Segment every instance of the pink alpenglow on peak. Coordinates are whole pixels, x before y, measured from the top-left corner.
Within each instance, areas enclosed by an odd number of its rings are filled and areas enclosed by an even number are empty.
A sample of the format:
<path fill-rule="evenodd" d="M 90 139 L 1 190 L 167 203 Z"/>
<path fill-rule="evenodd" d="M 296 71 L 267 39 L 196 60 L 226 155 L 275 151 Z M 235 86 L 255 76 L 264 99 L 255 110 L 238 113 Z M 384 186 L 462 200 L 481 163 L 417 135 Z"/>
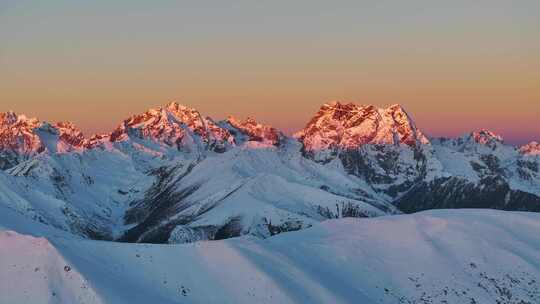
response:
<path fill-rule="evenodd" d="M 416 146 L 429 143 L 429 141 L 420 130 L 418 130 L 413 120 L 401 106 L 396 104 L 383 109 L 370 105 L 356 105 L 352 103 L 342 103 L 338 101 L 324 104 L 302 131 L 294 135 L 303 142 L 305 151 L 314 152 L 342 149 L 355 149 L 366 144 L 383 144 Z"/>
<path fill-rule="evenodd" d="M 169 146 L 175 146 L 181 149 L 182 147 L 191 143 L 199 143 L 211 150 L 218 152 L 222 152 L 234 144 L 234 139 L 228 131 L 218 126 L 212 119 L 203 117 L 197 110 L 172 102 L 166 106 L 148 110 L 144 113 L 130 117 L 120 124 L 110 135 L 110 141 L 115 142 L 124 141 L 131 137 L 143 139 L 149 139 L 161 142 Z"/>
<path fill-rule="evenodd" d="M 60 140 L 74 147 L 83 148 L 87 145 L 87 141 L 85 138 L 83 133 L 71 122 L 57 122 L 54 126 L 58 132 Z"/>
<path fill-rule="evenodd" d="M 485 145 L 489 145 L 489 144 L 497 142 L 499 143 L 503 143 L 503 137 L 491 131 L 485 129 L 481 129 L 478 131 L 472 132 L 470 136 L 477 143 Z"/>
<path fill-rule="evenodd" d="M 12 111 L 7 111 L 9 112 L 1 113 L 0 114 L 0 126 L 13 125 L 19 118 L 17 114 Z"/>
<path fill-rule="evenodd" d="M 0 113 L 0 150 L 5 150 L 25 154 L 29 154 L 42 151 L 44 148 L 39 138 L 35 133 L 34 130 L 40 126 L 39 120 L 35 118 L 28 118 L 24 115 L 18 115 L 11 111 L 4 113 Z"/>
<path fill-rule="evenodd" d="M 259 123 L 254 119 L 249 117 L 243 121 L 240 120 L 232 116 L 228 116 L 227 122 L 233 127 L 239 130 L 239 131 L 247 136 L 249 141 L 254 141 L 275 146 L 278 146 L 283 136 L 278 130 L 270 126 Z"/>
<path fill-rule="evenodd" d="M 74 124 L 69 122 L 61 122 L 53 125 L 46 122 L 42 122 L 35 118 L 29 118 L 24 115 L 18 115 L 12 112 L 0 113 L 0 152 L 4 155 L 3 159 L 0 163 L 0 167 L 11 166 L 27 158 L 46 151 L 53 153 L 64 153 L 83 150 L 86 145 L 86 139 L 80 130 L 76 128 Z"/>
<path fill-rule="evenodd" d="M 493 132 L 486 129 L 479 129 L 481 130 L 471 132 L 471 133 L 462 136 L 456 139 L 455 142 L 456 144 L 476 148 L 483 146 L 487 147 L 493 150 L 497 149 L 497 147 L 501 146 L 504 142 L 503 138 L 499 135 Z"/>
<path fill-rule="evenodd" d="M 540 156 L 540 143 L 536 142 L 537 141 L 533 141 L 523 146 L 518 150 L 522 153 L 522 154 L 532 156 Z"/>

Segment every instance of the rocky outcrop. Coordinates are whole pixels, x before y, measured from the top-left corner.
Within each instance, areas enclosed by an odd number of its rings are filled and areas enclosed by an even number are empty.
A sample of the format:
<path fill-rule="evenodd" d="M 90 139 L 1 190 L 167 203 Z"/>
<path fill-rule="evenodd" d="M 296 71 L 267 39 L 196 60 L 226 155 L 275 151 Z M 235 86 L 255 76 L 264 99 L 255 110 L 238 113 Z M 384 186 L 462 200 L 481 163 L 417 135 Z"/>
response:
<path fill-rule="evenodd" d="M 236 135 L 237 141 L 240 143 L 244 141 L 253 141 L 275 146 L 279 146 L 280 143 L 285 137 L 281 132 L 274 128 L 270 126 L 259 123 L 254 119 L 249 117 L 243 121 L 240 120 L 232 116 L 231 116 L 225 121 L 226 127 L 232 133 Z"/>
<path fill-rule="evenodd" d="M 146 112 L 132 117 L 124 121 L 112 132 L 108 138 L 112 142 L 117 142 L 126 141 L 131 138 L 140 139 L 146 139 L 158 142 L 185 152 L 192 152 L 194 149 L 199 148 L 216 152 L 223 152 L 233 145 L 234 141 L 232 135 L 226 130 L 218 126 L 212 119 L 203 117 L 199 112 L 194 109 L 173 102 L 164 107 L 151 109 Z"/>
<path fill-rule="evenodd" d="M 5 175 L 0 184 L 6 195 L 0 191 L 0 203 L 45 223 L 89 238 L 116 239 L 128 242 L 187 242 L 206 239 L 218 239 L 247 234 L 259 237 L 268 237 L 278 233 L 306 228 L 319 221 L 339 217 L 367 217 L 440 208 L 492 208 L 505 210 L 540 211 L 540 164 L 537 152 L 539 144 L 533 142 L 519 149 L 505 144 L 501 136 L 484 129 L 453 139 L 427 139 L 406 111 L 399 104 L 381 108 L 336 102 L 324 104 L 294 140 L 276 129 L 250 118 L 240 120 L 232 117 L 218 123 L 195 110 L 174 102 L 127 118 L 112 132 L 87 138 L 70 122 L 51 124 L 10 112 L 0 114 L 0 167 Z"/>
<path fill-rule="evenodd" d="M 533 141 L 529 143 L 520 147 L 519 150 L 523 155 L 532 156 L 540 156 L 540 143 L 536 142 L 537 141 Z"/>
<path fill-rule="evenodd" d="M 507 181 L 499 176 L 492 176 L 482 179 L 477 183 L 473 183 L 465 179 L 456 177 L 446 178 L 442 178 L 429 182 L 421 182 L 415 185 L 404 195 L 398 198 L 395 202 L 396 206 L 402 211 L 408 213 L 431 209 L 479 208 L 484 208 L 517 211 L 529 211 L 540 212 L 540 197 L 524 191 L 511 189 Z"/>
<path fill-rule="evenodd" d="M 306 126 L 306 127 L 295 135 L 303 144 L 303 151 L 306 156 L 318 162 L 327 162 L 337 157 L 340 151 L 347 150 L 354 150 L 366 144 L 405 145 L 412 147 L 430 142 L 415 125 L 411 118 L 400 105 L 393 105 L 384 109 L 377 108 L 371 105 L 365 106 L 359 106 L 351 103 L 345 104 L 338 102 L 331 102 L 323 105 Z"/>

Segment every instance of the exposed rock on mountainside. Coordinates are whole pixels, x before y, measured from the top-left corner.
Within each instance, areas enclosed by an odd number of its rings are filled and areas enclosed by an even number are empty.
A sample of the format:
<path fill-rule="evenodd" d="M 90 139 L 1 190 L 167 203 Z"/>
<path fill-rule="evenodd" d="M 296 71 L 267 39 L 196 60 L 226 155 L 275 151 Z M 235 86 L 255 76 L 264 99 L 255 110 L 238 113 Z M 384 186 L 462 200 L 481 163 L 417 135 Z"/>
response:
<path fill-rule="evenodd" d="M 482 130 L 454 139 L 433 139 L 432 143 L 435 150 L 435 156 L 443 166 L 443 171 L 434 179 L 430 181 L 424 180 L 416 184 L 402 196 L 396 199 L 395 203 L 404 213 L 436 208 L 492 208 L 506 210 L 540 211 L 540 183 L 537 161 L 525 159 L 514 147 L 503 145 L 503 138 L 487 130 Z"/>
<path fill-rule="evenodd" d="M 188 242 L 204 239 L 219 239 L 248 234 L 263 238 L 284 232 L 302 229 L 327 219 L 345 217 L 368 217 L 437 208 L 493 208 L 507 210 L 540 211 L 540 159 L 537 155 L 538 144 L 534 142 L 519 149 L 505 144 L 501 137 L 487 130 L 476 131 L 455 139 L 427 138 L 416 126 L 410 115 L 399 104 L 384 108 L 334 102 L 323 105 L 296 138 L 288 137 L 276 129 L 249 118 L 243 121 L 233 118 L 217 122 L 193 109 L 174 102 L 125 119 L 113 132 L 87 138 L 71 123 L 51 124 L 10 112 L 0 114 L 0 187 L 0 204 L 43 223 L 89 238 L 118 239 L 129 242 Z"/>
<path fill-rule="evenodd" d="M 38 127 L 39 123 L 37 119 L 29 119 L 23 115 L 18 115 L 12 112 L 5 113 L 0 113 L 0 169 L 6 169 L 12 167 L 21 161 L 44 150 L 44 148 L 38 136 L 34 133 L 34 129 Z"/>
<path fill-rule="evenodd" d="M 525 155 L 536 156 L 540 156 L 540 143 L 536 142 L 537 141 L 533 141 L 521 147 L 520 148 L 520 152 Z"/>
<path fill-rule="evenodd" d="M 540 197 L 536 195 L 520 190 L 511 189 L 509 183 L 504 179 L 497 175 L 486 177 L 475 183 L 462 178 L 442 178 L 429 182 L 422 182 L 415 185 L 404 195 L 398 198 L 396 204 L 400 210 L 407 213 L 416 212 L 420 210 L 437 209 L 470 208 L 487 208 L 505 210 L 540 212 Z"/>
<path fill-rule="evenodd" d="M 337 101 L 330 103 L 324 104 L 302 131 L 298 132 L 296 136 L 304 144 L 304 154 L 316 161 L 327 162 L 335 158 L 340 150 L 354 150 L 365 144 L 407 145 L 411 147 L 429 143 L 428 139 L 418 130 L 410 117 L 400 105 L 393 105 L 385 109 L 380 109 L 373 106 L 359 106 L 351 103 L 343 104 Z"/>
<path fill-rule="evenodd" d="M 81 131 L 76 128 L 75 125 L 69 122 L 62 122 L 52 125 L 45 122 L 41 122 L 35 118 L 28 118 L 24 115 L 18 115 L 13 112 L 0 113 L 0 169 L 4 170 L 13 167 L 21 162 L 45 151 L 52 153 L 65 153 L 84 148 L 85 143 L 85 139 Z"/>
<path fill-rule="evenodd" d="M 139 139 L 147 139 L 160 142 L 184 152 L 194 152 L 193 150 L 198 148 L 218 152 L 223 152 L 234 144 L 232 135 L 226 130 L 218 126 L 209 118 L 204 118 L 197 110 L 180 105 L 174 101 L 163 108 L 151 109 L 144 113 L 139 115 L 135 115 L 125 121 L 116 129 L 110 134 L 110 142 L 126 141 L 130 138 Z"/>
<path fill-rule="evenodd" d="M 276 129 L 270 126 L 261 124 L 256 121 L 252 118 L 248 118 L 243 121 L 241 121 L 231 116 L 226 120 L 227 124 L 223 124 L 225 128 L 227 128 L 232 132 L 239 133 L 246 138 L 239 139 L 240 141 L 244 140 L 254 141 L 276 146 L 279 145 L 280 141 L 283 140 L 284 135 Z M 231 127 L 237 131 L 231 130 Z"/>
<path fill-rule="evenodd" d="M 513 147 L 504 145 L 502 137 L 488 130 L 483 129 L 455 139 L 436 139 L 429 141 L 416 127 L 410 116 L 397 104 L 386 109 L 378 109 L 373 106 L 360 106 L 335 102 L 322 106 L 305 128 L 296 135 L 302 143 L 304 156 L 317 162 L 328 163 L 338 159 L 346 172 L 359 177 L 366 181 L 372 189 L 384 195 L 389 195 L 400 210 L 407 212 L 412 212 L 435 208 L 469 208 L 478 207 L 508 210 L 523 210 L 536 211 L 540 210 L 540 184 L 537 161 L 524 159 Z M 533 143 L 520 149 L 524 155 L 533 155 L 537 145 Z"/>

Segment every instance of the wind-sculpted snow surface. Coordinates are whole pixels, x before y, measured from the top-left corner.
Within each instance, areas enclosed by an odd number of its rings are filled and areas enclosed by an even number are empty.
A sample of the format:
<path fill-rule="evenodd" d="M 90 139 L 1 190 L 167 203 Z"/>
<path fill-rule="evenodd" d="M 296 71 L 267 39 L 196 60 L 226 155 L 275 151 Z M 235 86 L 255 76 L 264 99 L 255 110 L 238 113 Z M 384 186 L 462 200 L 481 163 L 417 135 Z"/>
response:
<path fill-rule="evenodd" d="M 0 303 L 280 303 L 419 303 L 540 303 L 540 214 L 481 210 L 440 210 L 407 215 L 362 219 L 354 218 L 329 220 L 302 231 L 281 234 L 264 240 L 248 237 L 227 240 L 175 245 L 128 244 L 77 239 L 54 235 L 51 229 L 37 223 L 31 227 L 23 226 L 26 232 L 48 238 L 37 238 L 12 232 L 0 232 Z M 5 225 L 6 216 L 0 213 L 0 227 L 15 229 L 12 216 Z"/>

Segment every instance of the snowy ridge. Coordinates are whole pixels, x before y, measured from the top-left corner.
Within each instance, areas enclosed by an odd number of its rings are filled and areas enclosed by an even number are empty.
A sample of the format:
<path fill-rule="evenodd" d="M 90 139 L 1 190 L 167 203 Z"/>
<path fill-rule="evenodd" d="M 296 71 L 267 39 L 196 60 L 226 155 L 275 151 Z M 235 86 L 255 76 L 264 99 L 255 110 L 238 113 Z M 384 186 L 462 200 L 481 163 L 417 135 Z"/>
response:
<path fill-rule="evenodd" d="M 70 303 L 83 301 L 87 303 L 226 303 L 522 303 L 538 303 L 540 299 L 540 240 L 538 233 L 540 218 L 539 214 L 482 210 L 440 210 L 415 214 L 371 219 L 343 219 L 326 221 L 306 230 L 279 235 L 265 240 L 244 238 L 170 246 L 89 241 L 53 236 L 36 225 L 30 235 L 45 235 L 47 239 L 23 235 L 13 232 L 0 232 L 0 303 Z M 10 225 L 5 226 L 4 214 L 0 212 L 0 228 L 13 229 Z"/>
<path fill-rule="evenodd" d="M 306 160 L 297 152 L 300 148 L 297 142 L 283 143 L 279 149 L 275 146 L 254 148 L 250 145 L 230 151 L 218 156 L 210 157 L 195 165 L 180 167 L 171 171 L 162 173 L 160 181 L 149 190 L 145 198 L 134 203 L 132 209 L 128 210 L 126 221 L 137 224 L 124 235 L 123 240 L 133 242 L 180 242 L 191 241 L 186 235 L 201 239 L 217 239 L 248 234 L 264 238 L 282 232 L 306 228 L 322 220 L 347 216 L 368 217 L 399 212 L 387 201 L 374 200 L 375 192 L 365 193 L 356 192 L 359 182 L 338 169 L 332 169 Z"/>
<path fill-rule="evenodd" d="M 540 160 L 533 155 L 537 145 L 531 144 L 519 150 L 504 143 L 501 137 L 487 130 L 479 130 L 455 139 L 427 139 L 402 107 L 396 104 L 383 109 L 336 102 L 324 104 L 296 139 L 288 137 L 276 129 L 250 118 L 243 121 L 233 118 L 217 122 L 193 109 L 174 102 L 125 119 L 113 132 L 87 138 L 71 123 L 51 124 L 10 112 L 0 115 L 0 187 L 5 190 L 0 199 L 1 205 L 35 220 L 77 235 L 94 239 L 119 239 L 131 242 L 175 243 L 249 235 L 265 238 L 279 233 L 306 228 L 326 219 L 345 217 L 369 217 L 438 208 L 489 208 L 512 210 L 540 211 Z"/>
<path fill-rule="evenodd" d="M 384 109 L 336 102 L 323 105 L 296 140 L 251 118 L 241 121 L 232 117 L 218 123 L 191 108 L 173 103 L 127 118 L 113 132 L 86 138 L 72 123 L 47 123 L 10 112 L 0 114 L 0 303 L 293 303 L 540 303 L 540 213 L 469 209 L 484 208 L 540 212 L 540 160 L 537 142 L 518 148 L 507 145 L 497 134 L 484 129 L 453 139 L 435 138 L 428 140 L 398 104 Z M 400 213 L 443 208 L 470 208 L 466 210 L 435 210 L 406 215 Z M 130 244 L 125 243 L 166 243 L 172 245 Z"/>
<path fill-rule="evenodd" d="M 47 224 L 80 236 L 101 239 L 116 239 L 143 242 L 189 242 L 201 239 L 216 239 L 248 234 L 264 237 L 291 230 L 303 229 L 328 218 L 348 216 L 374 216 L 398 212 L 388 201 L 377 199 L 375 193 L 358 185 L 359 181 L 342 173 L 340 166 L 332 170 L 305 160 L 299 153 L 300 145 L 274 128 L 249 119 L 242 121 L 231 119 L 216 124 L 209 118 L 205 118 L 196 110 L 172 102 L 166 106 L 150 110 L 126 119 L 113 133 L 86 138 L 70 123 L 51 124 L 42 123 L 30 133 L 45 144 L 43 151 L 29 159 L 14 164 L 7 172 L 4 183 L 12 185 L 21 199 L 14 201 L 7 197 L 0 201 L 4 206 Z"/>

